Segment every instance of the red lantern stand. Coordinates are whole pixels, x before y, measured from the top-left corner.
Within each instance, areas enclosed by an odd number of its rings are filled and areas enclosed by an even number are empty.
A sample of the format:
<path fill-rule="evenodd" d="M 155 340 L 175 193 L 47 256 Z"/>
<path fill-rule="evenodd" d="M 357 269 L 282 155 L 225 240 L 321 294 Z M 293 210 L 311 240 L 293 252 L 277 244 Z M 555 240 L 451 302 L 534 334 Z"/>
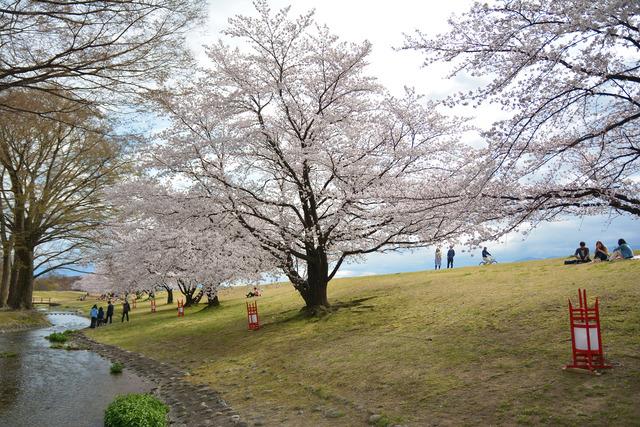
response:
<path fill-rule="evenodd" d="M 184 303 L 182 299 L 181 299 L 177 301 L 178 306 L 177 307 L 178 317 L 184 317 Z"/>
<path fill-rule="evenodd" d="M 256 301 L 246 303 L 247 307 L 248 325 L 248 330 L 257 330 L 260 328 L 258 310 Z"/>
<path fill-rule="evenodd" d="M 579 307 L 574 307 L 569 298 L 569 307 L 571 332 L 573 363 L 565 366 L 565 369 L 585 369 L 592 373 L 599 369 L 611 368 L 611 365 L 607 365 L 604 358 L 601 329 L 599 314 L 599 302 L 597 297 L 593 308 L 589 308 L 587 304 L 587 299 L 586 290 L 579 289 Z"/>
<path fill-rule="evenodd" d="M 156 305 L 156 301 L 155 299 L 151 299 L 150 302 L 151 312 L 154 313 L 155 313 L 157 308 Z"/>
<path fill-rule="evenodd" d="M 138 308 L 137 307 L 137 298 L 133 298 L 132 301 L 132 309 Z"/>

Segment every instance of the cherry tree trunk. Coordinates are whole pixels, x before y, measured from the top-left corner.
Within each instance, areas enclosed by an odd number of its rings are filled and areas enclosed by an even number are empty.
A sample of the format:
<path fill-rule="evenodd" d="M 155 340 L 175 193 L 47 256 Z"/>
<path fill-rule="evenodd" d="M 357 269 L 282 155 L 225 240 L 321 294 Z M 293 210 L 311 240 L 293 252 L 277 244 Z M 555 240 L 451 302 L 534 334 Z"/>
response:
<path fill-rule="evenodd" d="M 169 288 L 165 288 L 167 292 L 167 305 L 169 305 L 173 304 L 173 289 Z"/>
<path fill-rule="evenodd" d="M 208 303 L 206 308 L 209 308 L 218 307 L 220 304 L 218 296 L 217 289 L 211 286 L 209 287 L 208 287 L 206 291 L 207 299 Z"/>
<path fill-rule="evenodd" d="M 328 279 L 328 265 L 326 253 L 322 250 L 316 250 L 312 251 L 308 251 L 310 258 L 307 263 L 307 278 L 304 285 L 297 287 L 306 304 L 305 311 L 312 315 L 320 314 L 327 311 L 330 306 L 327 295 Z"/>

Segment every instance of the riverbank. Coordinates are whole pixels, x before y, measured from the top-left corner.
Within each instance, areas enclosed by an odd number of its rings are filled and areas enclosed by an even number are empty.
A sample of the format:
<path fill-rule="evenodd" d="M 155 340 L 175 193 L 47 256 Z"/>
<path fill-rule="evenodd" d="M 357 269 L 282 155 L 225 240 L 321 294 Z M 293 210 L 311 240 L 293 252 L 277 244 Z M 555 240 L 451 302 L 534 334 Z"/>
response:
<path fill-rule="evenodd" d="M 190 373 L 183 381 L 215 390 L 251 425 L 330 426 L 359 426 L 374 418 L 377 425 L 548 424 L 631 425 L 640 418 L 640 311 L 639 261 L 564 266 L 559 259 L 508 264 L 335 280 L 330 285 L 329 300 L 341 309 L 323 318 L 305 319 L 298 314 L 303 301 L 289 284 L 264 286 L 264 296 L 257 298 L 262 328 L 255 332 L 247 332 L 245 287 L 225 290 L 220 294 L 221 306 L 213 309 L 187 308 L 185 318 L 177 318 L 175 305 L 167 306 L 162 295 L 158 296 L 158 313 L 151 313 L 148 302 L 139 302 L 128 323 L 119 323 L 120 305 L 116 306 L 115 324 L 86 332 L 92 339 L 132 351 Z M 614 368 L 597 377 L 568 373 L 560 368 L 571 360 L 570 330 L 568 325 L 567 298 L 577 299 L 577 288 L 587 288 L 590 302 L 598 295 L 600 299 L 605 351 Z"/>
<path fill-rule="evenodd" d="M 71 314 L 56 312 L 48 316 L 50 326 L 0 334 L 0 353 L 4 353 L 5 357 L 0 354 L 0 426 L 24 427 L 45 426 L 73 426 L 100 427 L 104 425 L 104 411 L 117 395 L 130 393 L 147 393 L 154 385 L 127 369 L 119 375 L 111 375 L 109 361 L 92 351 L 72 351 L 56 348 L 46 337 L 54 333 L 82 329 L 88 326 L 89 319 Z"/>
<path fill-rule="evenodd" d="M 203 426 L 232 427 L 246 427 L 247 423 L 242 421 L 239 414 L 232 409 L 215 391 L 205 385 L 197 386 L 188 381 L 189 372 L 117 347 L 96 342 L 81 333 L 73 334 L 72 342 L 78 347 L 92 351 L 112 362 L 118 362 L 138 376 L 153 383 L 155 387 L 150 391 L 157 396 L 171 408 L 169 415 L 172 425 L 179 427 L 198 427 Z"/>
<path fill-rule="evenodd" d="M 0 309 L 0 333 L 43 327 L 48 326 L 49 324 L 44 313 L 34 310 L 25 310 L 13 311 L 2 309 Z"/>

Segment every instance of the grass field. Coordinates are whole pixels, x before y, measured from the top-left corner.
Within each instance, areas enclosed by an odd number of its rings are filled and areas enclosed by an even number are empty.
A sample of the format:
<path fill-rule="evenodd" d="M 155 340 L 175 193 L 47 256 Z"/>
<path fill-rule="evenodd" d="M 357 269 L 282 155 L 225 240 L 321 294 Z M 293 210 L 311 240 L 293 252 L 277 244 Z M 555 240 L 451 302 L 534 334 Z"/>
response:
<path fill-rule="evenodd" d="M 43 314 L 35 311 L 16 311 L 0 310 L 0 331 L 6 331 L 43 326 L 45 326 L 49 324 Z"/>
<path fill-rule="evenodd" d="M 318 426 L 341 425 L 350 426 L 365 425 L 371 412 L 384 415 L 377 425 L 405 424 L 413 426 L 483 424 L 640 425 L 640 262 L 632 261 L 571 266 L 562 266 L 560 260 L 541 261 L 336 280 L 330 284 L 330 301 L 341 309 L 321 319 L 306 319 L 299 316 L 302 301 L 289 285 L 269 285 L 258 301 L 263 328 L 256 332 L 247 332 L 244 288 L 222 291 L 220 298 L 223 306 L 215 309 L 188 308 L 184 318 L 177 318 L 175 306 L 165 306 L 159 297 L 158 313 L 151 314 L 147 303 L 139 303 L 130 322 L 90 331 L 92 338 L 120 346 L 190 370 L 193 382 L 208 383 L 250 422 L 256 417 L 269 425 Z M 605 352 L 615 367 L 600 377 L 561 371 L 571 356 L 566 298 L 577 299 L 577 288 L 586 287 L 591 301 L 600 296 Z M 69 301 L 68 305 L 87 309 L 92 302 Z"/>

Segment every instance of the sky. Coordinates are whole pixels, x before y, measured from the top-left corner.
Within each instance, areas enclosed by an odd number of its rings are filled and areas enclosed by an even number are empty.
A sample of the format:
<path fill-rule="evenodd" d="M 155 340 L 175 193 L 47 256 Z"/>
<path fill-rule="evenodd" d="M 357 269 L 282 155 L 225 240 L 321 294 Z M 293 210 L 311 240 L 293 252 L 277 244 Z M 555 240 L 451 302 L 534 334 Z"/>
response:
<path fill-rule="evenodd" d="M 447 65 L 422 67 L 423 59 L 418 51 L 397 51 L 403 43 L 404 35 L 418 31 L 433 35 L 446 31 L 448 18 L 469 8 L 472 2 L 465 0 L 450 0 L 444 3 L 420 0 L 373 1 L 357 0 L 299 0 L 291 1 L 275 0 L 269 2 L 273 11 L 291 5 L 294 17 L 314 8 L 316 21 L 327 26 L 343 40 L 355 42 L 369 40 L 373 45 L 369 71 L 394 94 L 402 94 L 405 86 L 415 88 L 417 92 L 436 99 L 461 90 L 469 90 L 482 82 L 464 76 L 447 79 Z M 580 241 L 584 240 L 593 249 L 596 240 L 602 240 L 609 248 L 614 247 L 619 238 L 624 238 L 634 249 L 640 249 L 640 221 L 631 217 L 612 214 L 608 216 L 566 218 L 565 220 L 541 225 L 525 236 L 515 233 L 510 234 L 498 242 L 485 242 L 490 252 L 501 262 L 564 256 L 572 254 Z M 411 252 L 377 253 L 355 263 L 344 265 L 337 276 L 342 277 L 424 270 L 433 268 L 434 247 Z M 214 42 L 220 37 L 220 31 L 226 27 L 228 18 L 237 14 L 253 14 L 254 9 L 251 0 L 209 0 L 208 21 L 202 28 L 194 30 L 189 36 L 189 44 L 198 57 L 204 57 L 202 45 Z M 474 116 L 474 124 L 481 129 L 487 129 L 492 122 L 506 115 L 491 105 L 475 109 L 457 109 L 445 112 L 459 115 Z M 476 265 L 480 260 L 479 249 L 471 253 L 458 246 L 455 266 Z M 466 135 L 470 143 L 478 142 L 478 137 Z"/>

